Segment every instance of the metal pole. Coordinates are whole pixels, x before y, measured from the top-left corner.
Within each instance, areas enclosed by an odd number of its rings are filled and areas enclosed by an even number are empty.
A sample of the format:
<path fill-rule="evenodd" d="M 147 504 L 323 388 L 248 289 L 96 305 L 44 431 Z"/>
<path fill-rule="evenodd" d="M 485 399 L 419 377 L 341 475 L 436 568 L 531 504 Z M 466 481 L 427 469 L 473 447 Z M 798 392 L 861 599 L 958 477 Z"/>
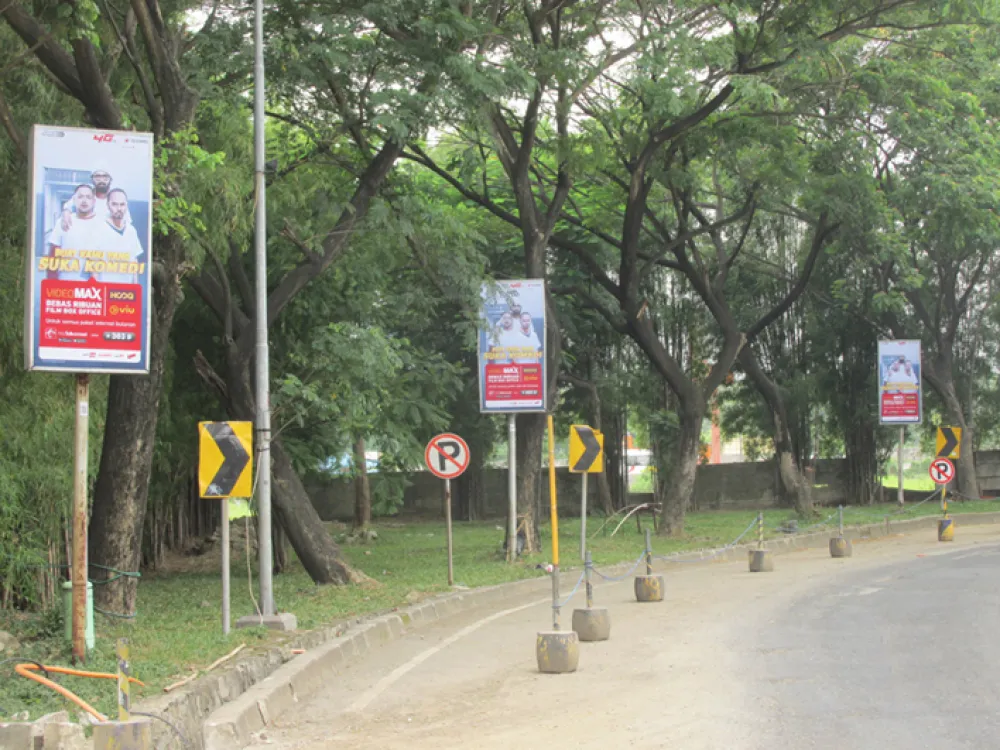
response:
<path fill-rule="evenodd" d="M 222 627 L 224 635 L 229 635 L 231 623 L 230 610 L 230 535 L 229 512 L 229 498 L 222 498 L 221 545 L 222 561 L 221 565 L 222 587 Z"/>
<path fill-rule="evenodd" d="M 560 608 L 559 603 L 559 547 L 558 524 L 557 497 L 555 457 L 555 440 L 553 418 L 550 413 L 547 418 L 548 434 L 550 511 L 552 538 L 553 572 L 553 629 L 559 631 Z"/>
<path fill-rule="evenodd" d="M 941 488 L 941 506 L 943 514 L 947 517 L 948 508 L 947 504 L 946 491 L 946 485 L 942 483 Z"/>
<path fill-rule="evenodd" d="M 902 507 L 905 503 L 903 453 L 905 437 L 905 427 L 899 427 L 899 440 L 897 456 L 898 470 L 898 478 L 897 501 L 898 505 Z"/>
<path fill-rule="evenodd" d="M 269 355 L 268 330 L 266 235 L 265 140 L 265 113 L 263 17 L 263 0 L 255 0 L 254 123 L 255 185 L 256 204 L 255 209 L 256 355 L 256 421 L 259 465 L 258 496 L 260 607 L 264 616 L 274 615 L 272 572 L 271 471 L 270 442 Z"/>
<path fill-rule="evenodd" d="M 129 721 L 131 708 L 129 674 L 130 676 L 129 651 L 128 639 L 118 639 L 116 647 L 117 665 L 118 717 L 118 721 L 123 722 Z"/>
<path fill-rule="evenodd" d="M 652 575 L 652 562 L 651 539 L 650 531 L 647 527 L 645 530 L 645 541 L 646 575 L 648 576 Z"/>
<path fill-rule="evenodd" d="M 763 516 L 763 512 L 758 512 L 758 549 L 764 549 L 764 533 Z"/>
<path fill-rule="evenodd" d="M 86 626 L 88 567 L 87 532 L 88 506 L 87 491 L 88 461 L 89 394 L 89 376 L 85 374 L 76 374 L 76 400 L 74 442 L 72 566 L 72 643 L 74 660 L 81 664 L 86 662 Z"/>
<path fill-rule="evenodd" d="M 509 509 L 508 532 L 507 562 L 512 562 L 516 559 L 517 513 L 516 472 L 516 415 L 512 413 L 508 415 L 508 493 Z"/>
<path fill-rule="evenodd" d="M 839 522 L 839 536 L 843 537 L 844 532 L 843 509 L 843 505 L 838 506 Z"/>
<path fill-rule="evenodd" d="M 588 475 L 585 471 L 582 475 L 582 488 L 581 511 L 581 526 L 580 549 L 581 559 L 586 560 L 586 536 L 587 514 L 587 485 Z"/>
<path fill-rule="evenodd" d="M 452 499 L 450 483 L 450 479 L 445 479 L 445 498 L 446 520 L 447 549 L 448 567 L 448 586 L 454 586 L 453 565 L 453 544 L 452 521 Z"/>
<path fill-rule="evenodd" d="M 585 554 L 585 577 L 586 599 L 586 606 L 588 609 L 592 608 L 593 600 L 593 589 L 591 577 L 592 573 L 592 560 L 590 551 L 588 549 Z"/>

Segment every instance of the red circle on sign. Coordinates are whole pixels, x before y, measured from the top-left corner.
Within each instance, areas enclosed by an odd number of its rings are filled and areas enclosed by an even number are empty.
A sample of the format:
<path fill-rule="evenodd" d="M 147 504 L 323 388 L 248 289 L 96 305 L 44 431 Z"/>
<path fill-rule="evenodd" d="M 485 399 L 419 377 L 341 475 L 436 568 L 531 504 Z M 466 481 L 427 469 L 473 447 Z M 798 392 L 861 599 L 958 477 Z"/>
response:
<path fill-rule="evenodd" d="M 953 463 L 947 458 L 936 458 L 931 463 L 929 469 L 930 478 L 937 484 L 946 484 L 953 480 L 955 476 L 955 468 Z"/>
<path fill-rule="evenodd" d="M 429 470 L 436 476 L 443 479 L 451 479 L 460 476 L 467 468 L 469 461 L 470 453 L 467 443 L 460 437 L 452 433 L 443 433 L 434 437 L 427 445 L 425 451 L 425 462 Z"/>

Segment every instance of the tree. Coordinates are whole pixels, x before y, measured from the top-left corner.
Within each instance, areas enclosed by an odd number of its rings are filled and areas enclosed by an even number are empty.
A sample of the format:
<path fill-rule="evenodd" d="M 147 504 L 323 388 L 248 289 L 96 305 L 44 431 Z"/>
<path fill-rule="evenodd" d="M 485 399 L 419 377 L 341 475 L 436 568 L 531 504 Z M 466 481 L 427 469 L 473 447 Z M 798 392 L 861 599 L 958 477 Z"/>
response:
<path fill-rule="evenodd" d="M 158 0 L 133 0 L 121 8 L 86 1 L 60 7 L 70 13 L 54 15 L 42 8 L 36 16 L 17 0 L 4 4 L 0 14 L 43 67 L 55 88 L 82 106 L 82 118 L 91 126 L 117 131 L 139 126 L 154 132 L 159 153 L 156 195 L 162 206 L 177 202 L 184 186 L 184 172 L 202 158 L 191 129 L 200 98 L 188 55 L 203 42 L 216 14 L 211 14 L 203 29 L 193 33 L 182 21 L 183 8 L 165 12 Z M 112 375 L 109 385 L 107 419 L 91 517 L 89 558 L 99 579 L 105 576 L 103 567 L 134 571 L 139 563 L 140 545 L 171 324 L 180 296 L 180 281 L 188 262 L 184 236 L 176 227 L 160 221 L 154 257 L 149 377 Z M 123 607 L 126 613 L 135 610 L 135 578 L 123 577 L 96 590 L 99 605 Z M 79 121 L 75 112 L 65 119 Z"/>
<path fill-rule="evenodd" d="M 895 338 L 922 338 L 924 344 L 923 375 L 941 400 L 948 423 L 963 428 L 959 470 L 959 492 L 968 498 L 980 497 L 974 459 L 974 434 L 968 421 L 967 396 L 960 393 L 956 357 L 961 331 L 981 317 L 990 301 L 981 284 L 994 273 L 1000 224 L 995 211 L 1000 164 L 1000 144 L 991 125 L 999 113 L 988 82 L 997 80 L 998 66 L 986 48 L 992 43 L 993 29 L 958 27 L 925 31 L 905 45 L 878 40 L 880 52 L 865 90 L 869 104 L 866 123 L 875 151 L 874 160 L 879 186 L 892 213 L 880 230 L 888 237 L 870 263 L 881 287 L 880 304 L 884 319 Z"/>

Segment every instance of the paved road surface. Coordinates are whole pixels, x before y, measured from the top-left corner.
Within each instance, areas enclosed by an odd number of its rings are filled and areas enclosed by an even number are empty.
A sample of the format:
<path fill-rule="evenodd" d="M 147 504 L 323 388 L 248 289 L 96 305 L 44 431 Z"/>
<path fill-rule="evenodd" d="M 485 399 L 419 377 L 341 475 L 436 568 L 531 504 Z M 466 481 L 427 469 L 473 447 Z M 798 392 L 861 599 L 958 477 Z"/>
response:
<path fill-rule="evenodd" d="M 855 558 L 833 561 L 824 549 L 777 556 L 774 574 L 748 574 L 745 563 L 669 567 L 664 603 L 635 604 L 630 581 L 597 588 L 597 604 L 611 608 L 613 637 L 605 643 L 581 644 L 580 670 L 572 675 L 541 675 L 535 670 L 534 632 L 548 627 L 549 610 L 544 603 L 528 604 L 504 615 L 482 610 L 414 631 L 343 671 L 323 692 L 259 736 L 254 746 L 309 750 L 331 749 L 483 750 L 551 748 L 670 748 L 678 750 L 801 750 L 805 748 L 864 750 L 995 750 L 1000 744 L 1000 626 L 1000 527 L 959 527 L 955 544 L 938 544 L 931 530 L 855 546 Z M 580 595 L 564 612 L 564 623 L 581 599 Z M 576 574 L 566 574 L 564 585 L 575 583 Z"/>

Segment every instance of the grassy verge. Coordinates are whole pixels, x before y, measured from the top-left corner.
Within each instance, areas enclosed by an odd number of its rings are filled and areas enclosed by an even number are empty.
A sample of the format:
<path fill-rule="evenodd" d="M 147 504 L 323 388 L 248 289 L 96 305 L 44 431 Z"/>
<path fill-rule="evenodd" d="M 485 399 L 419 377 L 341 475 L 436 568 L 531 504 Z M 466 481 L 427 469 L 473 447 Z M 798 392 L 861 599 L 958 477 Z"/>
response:
<path fill-rule="evenodd" d="M 97 614 L 97 645 L 88 662 L 89 670 L 113 672 L 115 637 L 130 638 L 134 672 L 148 686 L 136 689 L 134 700 L 159 693 L 164 686 L 206 666 L 244 641 L 250 649 L 265 648 L 279 637 L 262 629 L 235 631 L 223 638 L 220 623 L 220 585 L 218 573 L 177 573 L 144 575 L 140 584 L 139 615 L 134 621 L 113 620 Z M 400 606 L 418 597 L 447 590 L 444 528 L 442 522 L 386 522 L 377 525 L 379 538 L 370 544 L 344 547 L 349 561 L 374 579 L 370 584 L 346 587 L 316 587 L 296 562 L 287 573 L 275 577 L 275 599 L 279 610 L 295 612 L 302 630 Z M 530 555 L 510 567 L 503 562 L 500 549 L 503 533 L 499 523 L 493 522 L 455 523 L 454 551 L 456 583 L 474 587 L 545 575 L 535 566 L 549 560 L 549 528 L 543 529 L 543 553 Z M 71 664 L 58 613 L 22 616 L 0 611 L 0 629 L 14 633 L 23 645 L 16 653 L 2 653 L 2 658 L 16 657 L 65 666 Z M 754 511 L 719 511 L 688 514 L 685 537 L 677 539 L 654 538 L 654 550 L 657 554 L 723 545 L 732 541 L 756 517 Z M 67 707 L 74 716 L 78 710 L 47 689 L 13 674 L 11 663 L 0 665 L 0 719 L 25 711 L 32 717 Z M 617 519 L 600 528 L 604 519 L 590 518 L 587 535 L 595 534 L 589 543 L 597 566 L 633 560 L 641 553 L 642 539 L 633 516 L 612 536 Z M 114 682 L 63 677 L 58 681 L 108 715 L 115 711 Z M 232 607 L 234 618 L 252 612 L 245 558 L 233 562 Z M 579 519 L 560 521 L 561 562 L 564 568 L 579 567 Z M 893 505 L 845 509 L 846 524 L 876 523 L 897 510 Z M 1000 511 L 1000 502 L 968 502 L 952 504 L 953 513 Z M 781 536 L 774 526 L 793 516 L 789 510 L 767 511 L 767 536 Z M 932 500 L 902 518 L 936 514 L 940 510 Z M 816 518 L 816 522 L 828 516 L 829 509 Z"/>
<path fill-rule="evenodd" d="M 904 473 L 904 489 L 909 490 L 932 491 L 937 487 L 926 470 L 917 471 L 909 470 Z M 882 485 L 887 488 L 898 488 L 898 473 L 891 472 L 882 478 Z"/>

